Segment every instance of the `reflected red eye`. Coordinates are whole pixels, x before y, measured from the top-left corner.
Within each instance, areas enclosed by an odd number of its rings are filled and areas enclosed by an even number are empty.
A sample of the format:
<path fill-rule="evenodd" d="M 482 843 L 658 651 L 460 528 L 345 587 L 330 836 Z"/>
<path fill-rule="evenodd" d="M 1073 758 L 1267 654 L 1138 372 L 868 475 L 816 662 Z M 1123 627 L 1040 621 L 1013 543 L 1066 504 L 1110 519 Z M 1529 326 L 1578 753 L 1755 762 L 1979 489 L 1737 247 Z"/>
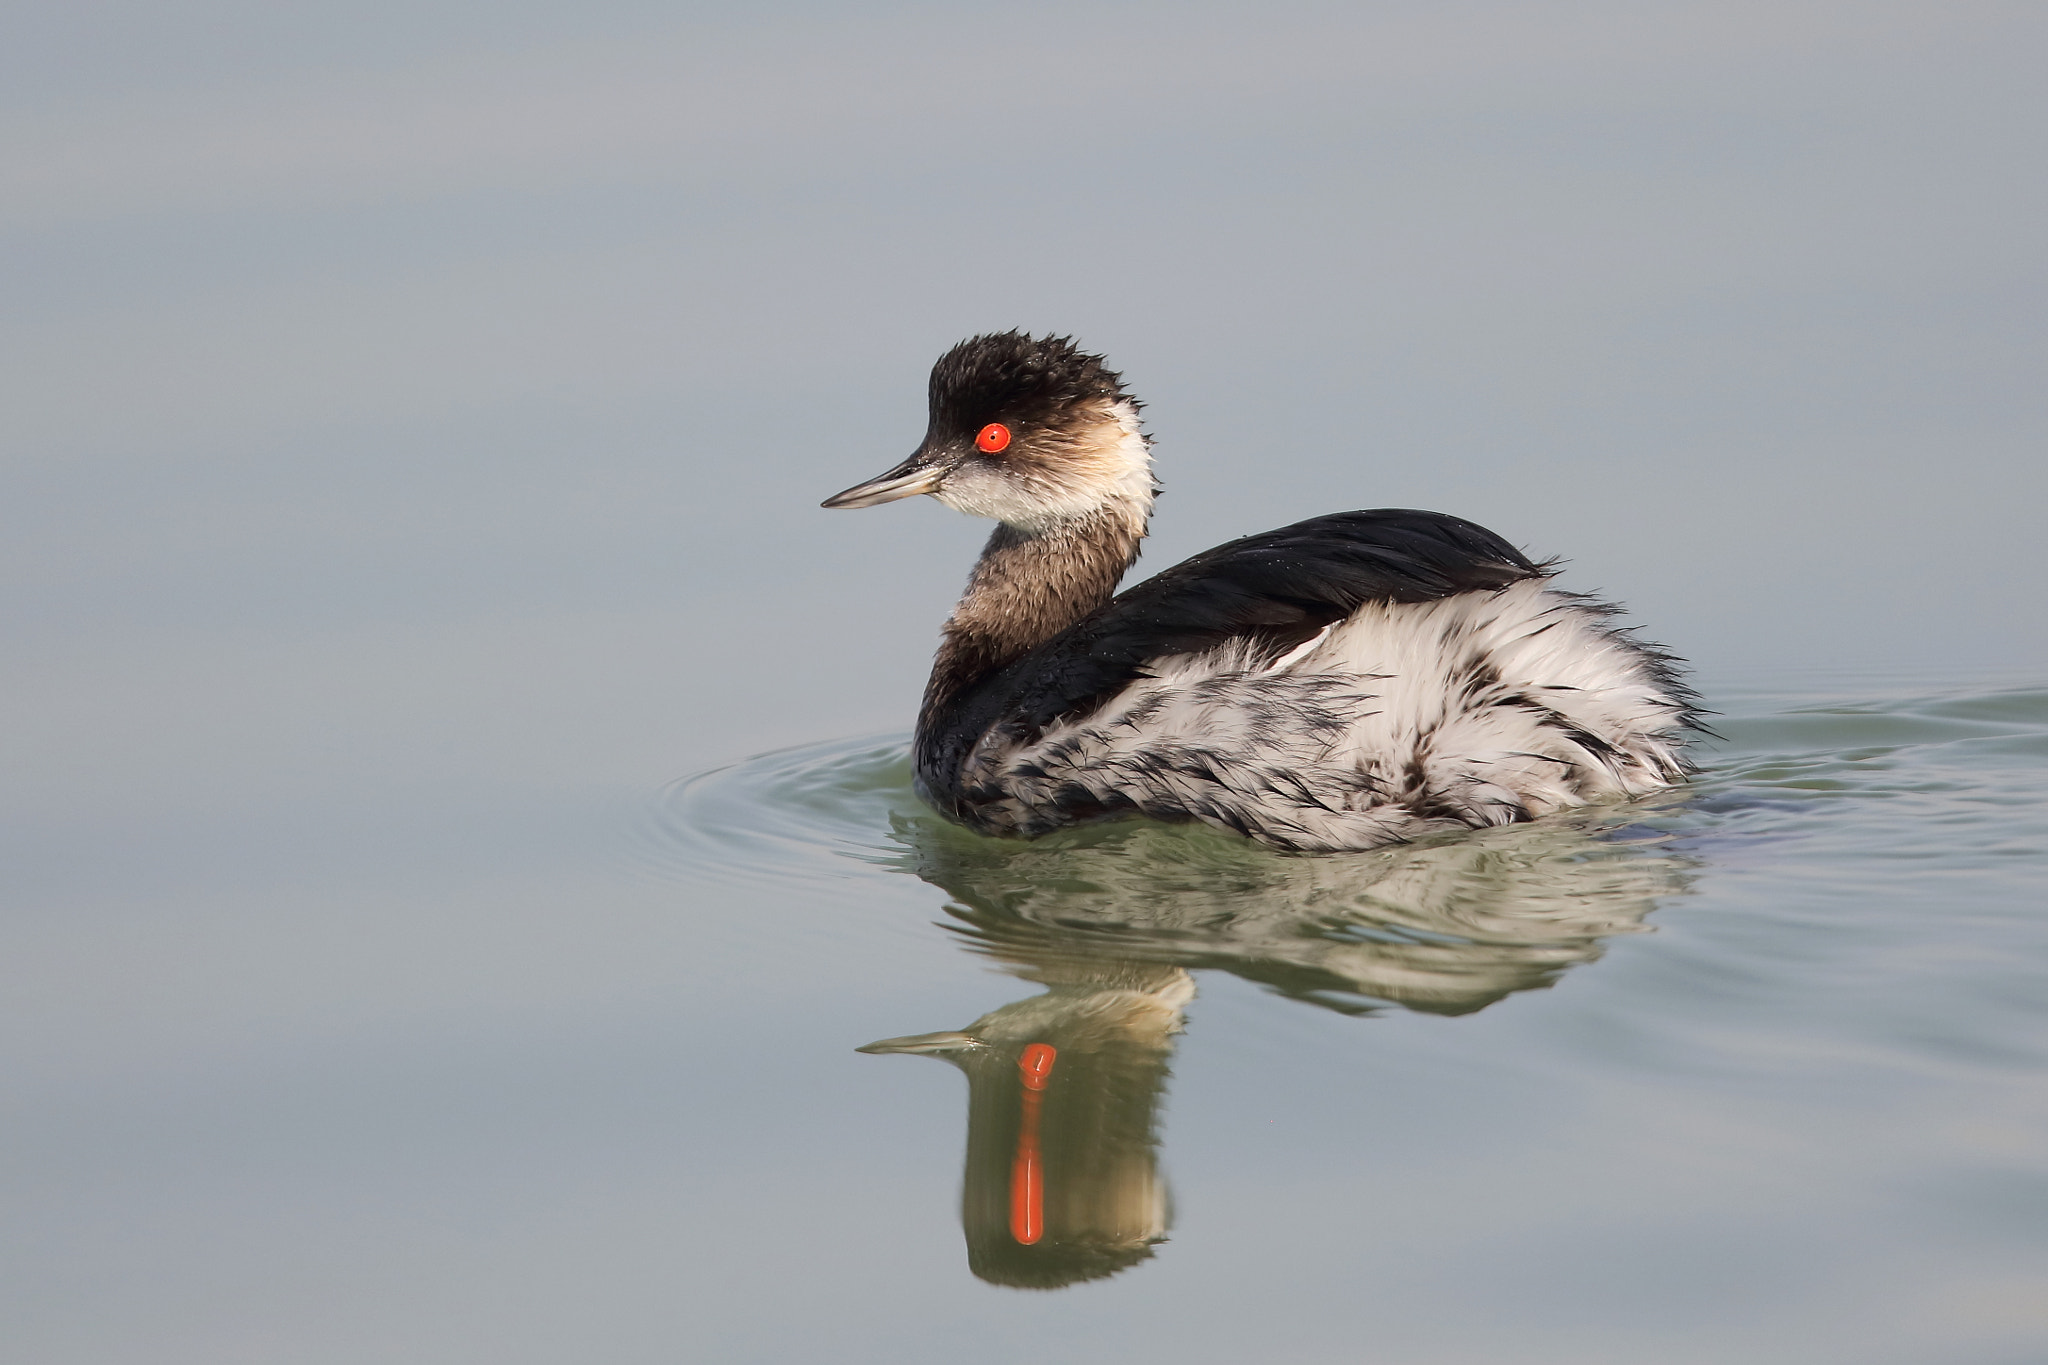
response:
<path fill-rule="evenodd" d="M 1011 442 L 1011 432 L 1004 424 L 992 423 L 984 427 L 979 433 L 976 439 L 977 447 L 985 452 L 993 453 L 1003 451 Z"/>

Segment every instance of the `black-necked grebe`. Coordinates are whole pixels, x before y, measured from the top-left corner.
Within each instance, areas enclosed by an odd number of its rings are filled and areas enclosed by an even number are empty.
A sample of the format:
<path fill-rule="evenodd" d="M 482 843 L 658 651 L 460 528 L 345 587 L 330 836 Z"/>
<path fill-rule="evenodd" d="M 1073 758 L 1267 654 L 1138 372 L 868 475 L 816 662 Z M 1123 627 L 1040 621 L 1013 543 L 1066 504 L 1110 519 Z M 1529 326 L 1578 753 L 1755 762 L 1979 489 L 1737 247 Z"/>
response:
<path fill-rule="evenodd" d="M 1486 529 L 1444 514 L 1407 510 L 1342 512 L 1224 544 L 1115 595 L 1145 536 L 1156 488 L 1137 404 L 1103 360 L 1062 339 L 1011 332 L 962 341 L 935 364 L 929 383 L 930 427 L 916 453 L 893 470 L 826 500 L 826 508 L 864 507 L 925 492 L 957 510 L 999 521 L 944 632 L 917 725 L 913 756 L 919 789 L 943 814 L 984 832 L 1028 836 L 1121 813 L 1214 824 L 1289 851 L 1359 850 L 1449 829 L 1506 824 L 1593 800 L 1642 794 L 1681 780 L 1693 699 L 1670 656 L 1612 626 L 1613 606 L 1547 585 L 1552 573 Z"/>

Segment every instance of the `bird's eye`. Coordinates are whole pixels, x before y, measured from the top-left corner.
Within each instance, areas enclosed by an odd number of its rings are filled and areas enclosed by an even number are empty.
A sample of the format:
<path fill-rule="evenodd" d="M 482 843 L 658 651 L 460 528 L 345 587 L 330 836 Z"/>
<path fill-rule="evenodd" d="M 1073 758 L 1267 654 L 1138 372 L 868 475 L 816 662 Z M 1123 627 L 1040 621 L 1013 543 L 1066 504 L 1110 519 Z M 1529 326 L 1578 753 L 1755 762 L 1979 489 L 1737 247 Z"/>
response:
<path fill-rule="evenodd" d="M 991 423 L 982 428 L 976 439 L 976 444 L 980 450 L 990 453 L 1001 452 L 1011 443 L 1011 432 L 1005 425 L 998 423 Z"/>

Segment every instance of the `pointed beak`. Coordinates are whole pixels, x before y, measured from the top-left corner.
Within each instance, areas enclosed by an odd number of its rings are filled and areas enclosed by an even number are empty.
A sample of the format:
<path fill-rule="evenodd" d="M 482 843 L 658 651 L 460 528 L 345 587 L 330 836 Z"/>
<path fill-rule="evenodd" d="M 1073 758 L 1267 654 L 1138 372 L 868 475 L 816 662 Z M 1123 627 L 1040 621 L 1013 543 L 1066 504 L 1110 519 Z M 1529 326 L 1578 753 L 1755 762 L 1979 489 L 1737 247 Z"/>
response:
<path fill-rule="evenodd" d="M 882 475 L 847 489 L 825 500 L 820 506 L 833 509 L 866 507 L 934 491 L 940 484 L 946 471 L 943 466 L 926 461 L 921 451 Z"/>
<path fill-rule="evenodd" d="M 950 1031 L 885 1039 L 857 1048 L 860 1053 L 882 1055 L 905 1054 L 941 1054 L 975 1050 L 986 1046 L 982 1041 L 964 1032 Z"/>

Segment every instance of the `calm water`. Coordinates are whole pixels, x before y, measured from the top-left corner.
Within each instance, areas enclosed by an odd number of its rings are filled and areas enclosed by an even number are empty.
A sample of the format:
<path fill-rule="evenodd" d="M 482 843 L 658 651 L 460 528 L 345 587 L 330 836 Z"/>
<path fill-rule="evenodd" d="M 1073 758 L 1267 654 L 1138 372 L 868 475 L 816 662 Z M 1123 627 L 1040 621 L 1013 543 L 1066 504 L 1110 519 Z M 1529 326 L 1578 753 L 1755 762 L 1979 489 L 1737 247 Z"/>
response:
<path fill-rule="evenodd" d="M 153 4 L 28 0 L 0 9 L 0 695 L 0 1365 L 696 1365 L 701 1362 L 1521 1365 L 2037 1365 L 2048 1360 L 2048 694 L 2036 545 L 2048 491 L 2040 4 L 1199 4 L 921 4 Z M 1626 598 L 1653 635 L 1700 664 L 1727 739 L 1695 789 L 1646 805 L 1353 858 L 1284 858 L 1194 830 L 1108 827 L 1029 845 L 985 843 L 935 822 L 908 794 L 899 734 L 984 526 L 926 504 L 827 514 L 817 500 L 902 458 L 924 430 L 927 367 L 961 336 L 1017 325 L 1104 350 L 1144 399 L 1166 495 L 1142 573 L 1228 539 L 1344 507 L 1439 507 L 1571 564 L 1567 587 Z"/>
<path fill-rule="evenodd" d="M 2048 1357 L 2048 689 L 1862 682 L 1710 695 L 1725 736 L 1695 788 L 1652 802 L 1361 856 L 1283 857 L 1204 830 L 1114 824 L 1025 844 L 981 840 L 938 821 L 911 796 L 901 737 L 842 740 L 774 753 L 629 798 L 493 817 L 487 829 L 334 827 L 318 852 L 244 820 L 220 842 L 187 832 L 189 867 L 111 830 L 96 844 L 20 850 L 64 894 L 25 899 L 10 928 L 6 1280 L 10 1361 L 899 1361 L 1874 1362 L 2018 1365 Z"/>
<path fill-rule="evenodd" d="M 859 1009 L 793 991 L 775 1013 L 805 1065 L 761 1059 L 760 1084 L 814 1095 L 794 1136 L 782 1111 L 759 1141 L 802 1154 L 747 1197 L 790 1243 L 800 1285 L 859 1304 L 849 1336 L 876 1357 L 1026 1359 L 1056 1347 L 1088 1358 L 1502 1360 L 2033 1361 L 2048 1351 L 2048 690 L 1839 689 L 1718 695 L 1720 743 L 1694 790 L 1654 802 L 1362 856 L 1281 857 L 1210 832 L 1125 823 L 1018 845 L 972 837 L 934 818 L 911 795 L 902 741 L 872 738 L 780 752 L 678 783 L 655 812 L 644 854 L 675 879 L 679 913 L 743 901 L 757 913 L 719 926 L 727 952 L 859 983 Z M 1042 1092 L 1024 1086 L 1018 1062 L 1035 1043 L 1054 1048 Z M 745 1339 L 771 1352 L 777 1327 L 760 1322 Z"/>

